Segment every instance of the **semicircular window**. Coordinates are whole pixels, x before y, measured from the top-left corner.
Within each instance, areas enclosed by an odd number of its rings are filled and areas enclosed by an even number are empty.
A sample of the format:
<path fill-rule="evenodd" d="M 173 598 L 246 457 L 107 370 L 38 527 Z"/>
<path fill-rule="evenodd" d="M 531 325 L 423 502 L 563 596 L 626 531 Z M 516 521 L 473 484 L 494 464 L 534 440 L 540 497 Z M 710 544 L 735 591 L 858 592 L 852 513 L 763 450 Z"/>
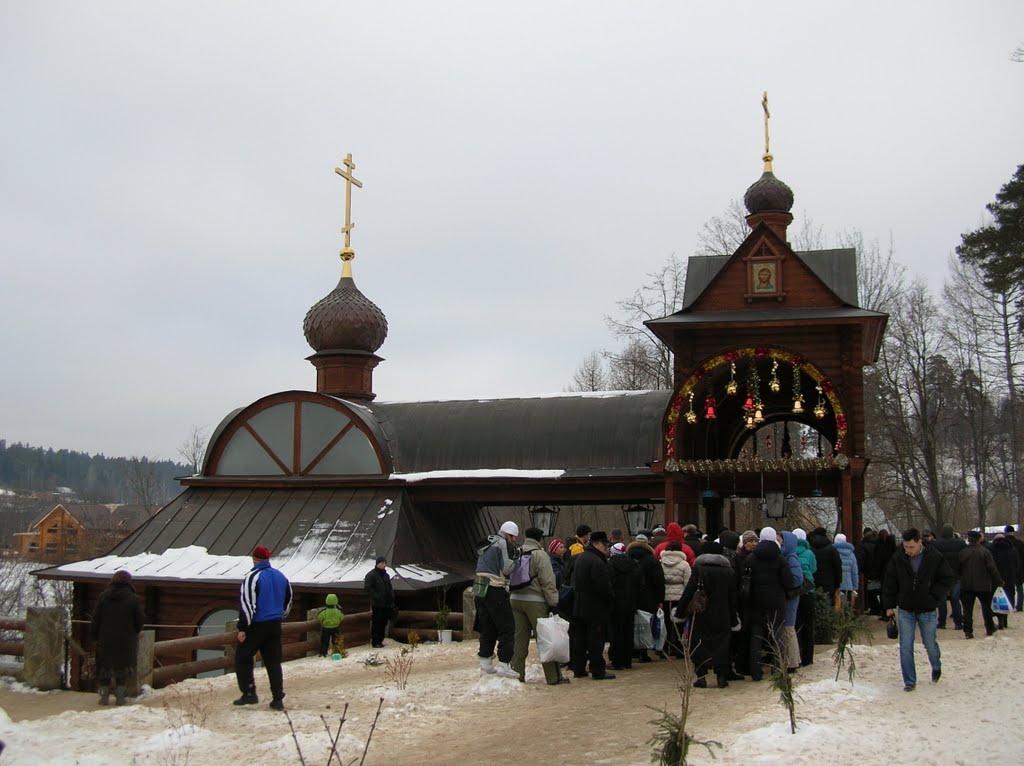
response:
<path fill-rule="evenodd" d="M 385 472 L 375 443 L 358 420 L 346 412 L 312 401 L 287 401 L 262 408 L 249 415 L 243 413 L 233 425 L 211 475 L 226 476 L 298 476 L 379 475 Z"/>

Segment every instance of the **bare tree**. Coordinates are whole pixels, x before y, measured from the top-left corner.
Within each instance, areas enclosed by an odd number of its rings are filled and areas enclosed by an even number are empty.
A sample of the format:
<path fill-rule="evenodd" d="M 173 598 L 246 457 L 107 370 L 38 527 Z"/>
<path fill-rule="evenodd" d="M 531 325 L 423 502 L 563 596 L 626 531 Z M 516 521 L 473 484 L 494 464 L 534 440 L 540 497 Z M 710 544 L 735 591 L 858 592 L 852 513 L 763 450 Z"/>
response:
<path fill-rule="evenodd" d="M 605 353 L 611 368 L 610 375 L 613 387 L 619 388 L 614 379 L 625 381 L 635 378 L 638 367 L 647 367 L 647 373 L 642 388 L 671 388 L 673 380 L 672 356 L 670 350 L 645 327 L 643 322 L 670 315 L 681 308 L 685 278 L 685 263 L 673 253 L 662 268 L 648 275 L 648 281 L 628 298 L 618 302 L 620 317 L 605 316 L 606 324 L 615 336 L 627 344 L 621 352 Z M 616 371 L 616 364 L 626 364 L 630 369 Z"/>
<path fill-rule="evenodd" d="M 1011 60 L 1018 63 L 1024 63 L 1024 46 L 1019 46 L 1011 53 Z"/>
<path fill-rule="evenodd" d="M 193 425 L 187 438 L 178 446 L 177 450 L 180 455 L 192 469 L 194 474 L 198 474 L 202 466 L 206 448 L 207 441 L 206 436 L 206 429 Z"/>
<path fill-rule="evenodd" d="M 902 299 L 905 292 L 905 267 L 895 259 L 894 245 L 891 234 L 887 249 L 883 251 L 877 239 L 867 241 L 859 229 L 840 232 L 836 237 L 837 247 L 853 248 L 857 251 L 858 274 L 858 300 L 861 308 L 882 313 L 892 313 Z"/>
<path fill-rule="evenodd" d="M 608 377 L 601 352 L 593 351 L 585 357 L 574 373 L 573 381 L 567 389 L 571 392 L 585 392 L 602 391 L 608 389 Z"/>
<path fill-rule="evenodd" d="M 134 456 L 129 459 L 125 482 L 130 501 L 144 506 L 148 512 L 159 505 L 160 491 L 159 482 L 153 464 L 145 457 L 141 458 Z"/>
<path fill-rule="evenodd" d="M 705 256 L 732 255 L 739 247 L 750 232 L 750 228 L 746 221 L 747 212 L 743 203 L 737 199 L 732 199 L 722 215 L 714 216 L 703 224 L 702 228 L 698 235 L 697 255 Z"/>
<path fill-rule="evenodd" d="M 609 382 L 612 390 L 645 390 L 671 387 L 664 384 L 660 367 L 661 359 L 650 346 L 638 338 L 629 341 L 624 349 L 609 356 L 610 365 Z"/>

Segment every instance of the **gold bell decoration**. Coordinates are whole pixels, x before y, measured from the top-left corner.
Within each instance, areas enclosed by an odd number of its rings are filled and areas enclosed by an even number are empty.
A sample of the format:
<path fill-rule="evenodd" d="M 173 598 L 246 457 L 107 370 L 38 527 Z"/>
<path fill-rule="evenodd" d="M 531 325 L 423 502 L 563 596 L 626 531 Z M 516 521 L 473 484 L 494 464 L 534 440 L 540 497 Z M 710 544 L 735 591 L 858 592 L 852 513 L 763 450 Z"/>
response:
<path fill-rule="evenodd" d="M 735 362 L 730 362 L 730 379 L 726 386 L 726 391 L 727 395 L 735 395 L 738 390 L 738 385 L 735 378 L 736 374 L 736 366 Z"/>
<path fill-rule="evenodd" d="M 745 416 L 745 427 L 750 430 L 756 429 L 756 425 L 753 412 L 748 412 Z"/>
<path fill-rule="evenodd" d="M 778 365 L 778 360 L 773 360 L 773 363 L 769 385 L 770 390 L 774 393 L 779 393 L 781 386 L 777 373 Z"/>
<path fill-rule="evenodd" d="M 816 388 L 818 395 L 818 401 L 813 410 L 815 417 L 820 420 L 826 417 L 827 411 L 821 386 L 817 386 Z"/>
<path fill-rule="evenodd" d="M 693 407 L 693 401 L 694 397 L 692 391 L 689 395 L 689 403 L 688 410 L 685 415 L 688 424 L 696 424 L 698 420 L 698 416 Z"/>
<path fill-rule="evenodd" d="M 763 413 L 763 407 L 761 402 L 757 400 L 755 407 L 753 415 L 753 419 L 755 423 L 759 425 L 765 421 Z"/>
<path fill-rule="evenodd" d="M 793 405 L 792 412 L 795 414 L 804 414 L 804 402 L 802 396 L 799 398 L 794 400 Z"/>

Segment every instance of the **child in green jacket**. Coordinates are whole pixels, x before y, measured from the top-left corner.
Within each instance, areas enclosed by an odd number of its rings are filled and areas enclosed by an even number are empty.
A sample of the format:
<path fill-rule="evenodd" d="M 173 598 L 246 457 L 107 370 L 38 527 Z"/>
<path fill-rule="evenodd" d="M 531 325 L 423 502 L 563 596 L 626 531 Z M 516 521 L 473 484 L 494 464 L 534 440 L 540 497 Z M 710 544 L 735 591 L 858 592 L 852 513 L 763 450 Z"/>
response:
<path fill-rule="evenodd" d="M 328 594 L 326 598 L 326 606 L 318 613 L 317 617 L 321 624 L 320 645 L 319 653 L 321 657 L 327 656 L 334 640 L 340 634 L 340 624 L 344 616 L 338 605 L 338 597 L 334 594 Z"/>

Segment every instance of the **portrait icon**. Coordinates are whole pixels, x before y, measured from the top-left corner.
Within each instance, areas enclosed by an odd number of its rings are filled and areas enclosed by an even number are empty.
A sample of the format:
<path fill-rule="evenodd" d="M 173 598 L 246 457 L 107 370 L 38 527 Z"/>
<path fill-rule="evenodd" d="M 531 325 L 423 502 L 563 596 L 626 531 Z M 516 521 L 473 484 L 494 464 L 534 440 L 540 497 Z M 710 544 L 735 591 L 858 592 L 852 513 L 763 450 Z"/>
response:
<path fill-rule="evenodd" d="M 777 277 L 776 272 L 777 263 L 772 262 L 768 263 L 764 262 L 756 263 L 751 263 L 752 277 L 751 283 L 754 293 L 772 293 L 776 292 Z"/>

